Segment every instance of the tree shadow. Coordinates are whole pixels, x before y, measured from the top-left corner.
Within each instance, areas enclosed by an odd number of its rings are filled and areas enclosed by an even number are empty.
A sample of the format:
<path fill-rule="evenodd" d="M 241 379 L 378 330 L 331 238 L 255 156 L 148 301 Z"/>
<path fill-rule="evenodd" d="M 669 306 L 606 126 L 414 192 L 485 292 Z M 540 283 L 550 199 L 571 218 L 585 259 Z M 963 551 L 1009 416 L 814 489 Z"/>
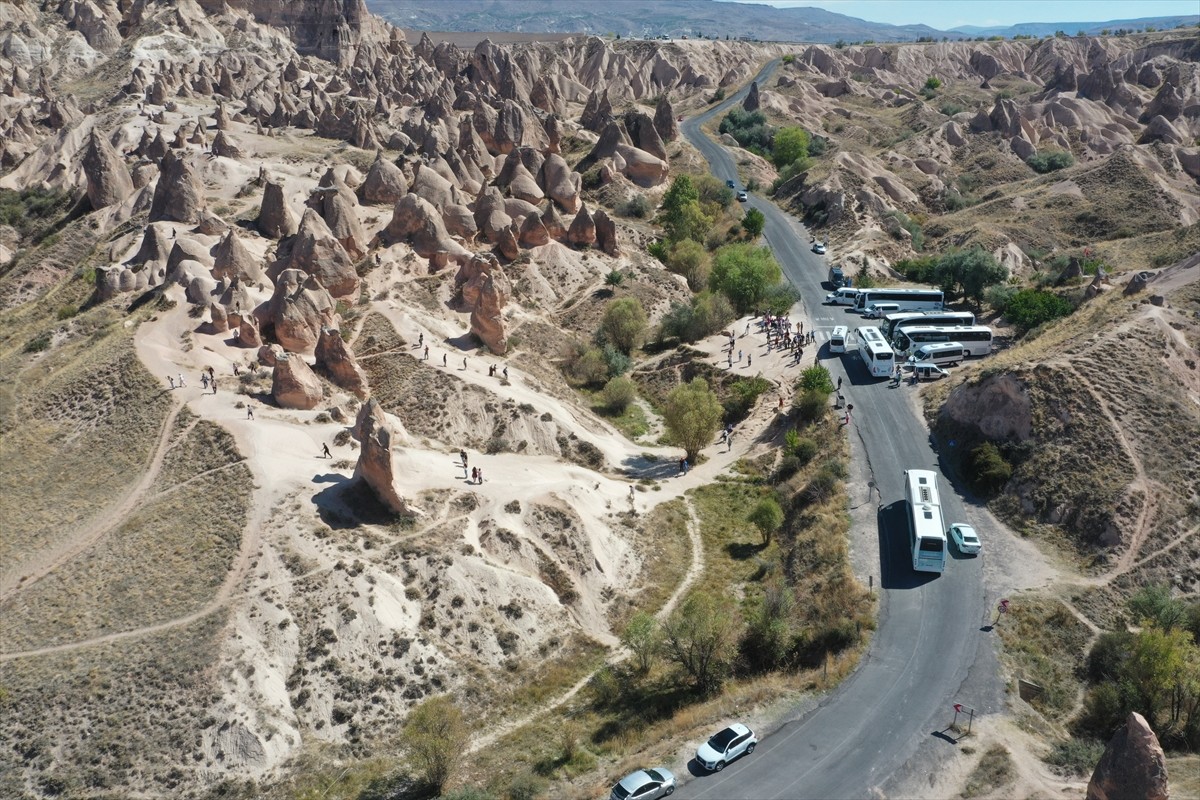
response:
<path fill-rule="evenodd" d="M 725 548 L 730 557 L 736 560 L 747 560 L 762 552 L 767 546 L 767 544 L 747 542 L 730 542 Z"/>
<path fill-rule="evenodd" d="M 645 479 L 662 480 L 672 477 L 679 476 L 679 464 L 677 458 L 670 458 L 650 459 L 640 455 L 628 457 L 622 460 L 621 465 L 627 475 L 636 479 Z"/>
<path fill-rule="evenodd" d="M 356 528 L 365 525 L 390 525 L 405 520 L 403 516 L 394 513 L 378 499 L 365 481 L 334 474 L 329 474 L 335 480 L 332 485 L 315 494 L 312 500 L 322 521 L 331 528 L 337 530 Z"/>

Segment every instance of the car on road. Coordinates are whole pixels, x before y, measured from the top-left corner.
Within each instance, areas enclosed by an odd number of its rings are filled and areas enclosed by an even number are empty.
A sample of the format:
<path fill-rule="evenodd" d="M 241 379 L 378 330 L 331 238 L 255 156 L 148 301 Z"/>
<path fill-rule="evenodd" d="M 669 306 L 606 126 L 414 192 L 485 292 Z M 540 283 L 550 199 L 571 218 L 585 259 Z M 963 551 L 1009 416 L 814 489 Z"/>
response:
<path fill-rule="evenodd" d="M 697 762 L 708 771 L 722 771 L 727 763 L 739 757 L 753 752 L 757 743 L 757 738 L 749 728 L 740 723 L 735 723 L 717 733 L 698 749 L 696 757 Z"/>
<path fill-rule="evenodd" d="M 956 546 L 961 553 L 973 555 L 981 552 L 981 541 L 973 527 L 965 523 L 952 523 L 949 530 L 950 536 Z"/>
<path fill-rule="evenodd" d="M 651 769 L 642 769 L 630 774 L 613 786 L 610 796 L 610 800 L 655 800 L 671 795 L 675 790 L 677 784 L 675 776 L 667 769 L 660 767 Z"/>
<path fill-rule="evenodd" d="M 732 180 L 727 180 L 726 182 L 726 186 L 731 189 L 735 189 L 736 187 L 736 183 Z"/>
<path fill-rule="evenodd" d="M 748 202 L 748 193 L 744 190 L 742 190 L 737 193 L 737 200 L 740 202 Z"/>
<path fill-rule="evenodd" d="M 817 254 L 824 255 L 827 249 L 825 244 L 822 242 L 815 242 L 812 246 L 812 251 Z"/>

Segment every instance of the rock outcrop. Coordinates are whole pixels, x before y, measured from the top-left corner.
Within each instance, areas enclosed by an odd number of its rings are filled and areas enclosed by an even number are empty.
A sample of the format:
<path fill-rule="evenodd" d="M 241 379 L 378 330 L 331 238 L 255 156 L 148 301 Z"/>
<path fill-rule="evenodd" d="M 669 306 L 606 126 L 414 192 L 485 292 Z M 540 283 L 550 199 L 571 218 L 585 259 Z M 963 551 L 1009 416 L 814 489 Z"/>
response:
<path fill-rule="evenodd" d="M 189 165 L 172 151 L 168 151 L 160 163 L 160 176 L 154 192 L 148 219 L 150 222 L 163 221 L 172 221 L 186 223 L 197 223 L 205 206 L 203 186 Z"/>
<path fill-rule="evenodd" d="M 617 237 L 617 231 L 615 223 L 602 209 L 598 209 L 593 216 L 597 246 L 609 256 L 616 257 L 620 255 L 619 245 Z"/>
<path fill-rule="evenodd" d="M 128 172 L 123 161 L 106 139 L 93 129 L 82 163 L 87 183 L 87 197 L 93 209 L 99 209 L 122 203 L 135 191 Z"/>
<path fill-rule="evenodd" d="M 409 193 L 395 204 L 392 218 L 379 237 L 386 243 L 405 242 L 410 244 L 419 256 L 433 259 L 442 254 L 441 258 L 460 260 L 470 258 L 469 251 L 451 238 L 439 213 L 429 202 L 416 194 Z"/>
<path fill-rule="evenodd" d="M 1129 797 L 1144 800 L 1169 800 L 1169 789 L 1165 756 L 1156 736 L 1144 718 L 1138 712 L 1130 712 L 1124 726 L 1113 735 L 1096 767 L 1087 788 L 1087 800 L 1124 800 Z"/>
<path fill-rule="evenodd" d="M 271 299 L 254 311 L 260 332 L 273 339 L 289 352 L 303 352 L 312 349 L 318 341 L 321 330 L 333 324 L 336 314 L 335 301 L 317 279 L 299 270 L 290 269 L 282 272 L 275 279 L 275 290 Z"/>
<path fill-rule="evenodd" d="M 353 393 L 361 399 L 366 399 L 368 392 L 367 376 L 357 363 L 352 352 L 342 338 L 340 330 L 330 327 L 324 327 L 321 332 L 315 351 L 316 366 L 318 371 L 339 387 Z"/>
<path fill-rule="evenodd" d="M 589 247 L 597 242 L 597 232 L 595 220 L 584 205 L 573 220 L 567 232 L 566 237 L 569 243 L 578 247 Z"/>
<path fill-rule="evenodd" d="M 393 205 L 408 192 L 408 181 L 400 167 L 385 158 L 379 152 L 358 191 L 360 200 L 365 203 Z"/>
<path fill-rule="evenodd" d="M 285 198 L 282 185 L 267 180 L 264 185 L 264 192 L 259 214 L 256 225 L 261 233 L 268 238 L 281 239 L 295 234 L 297 230 L 297 222 Z"/>
<path fill-rule="evenodd" d="M 300 270 L 318 279 L 332 297 L 353 297 L 358 291 L 359 279 L 350 256 L 334 236 L 325 222 L 312 208 L 305 210 L 298 232 L 282 242 L 278 249 L 278 258 L 268 273 L 275 276 L 286 270 Z"/>
<path fill-rule="evenodd" d="M 399 494 L 395 486 L 392 458 L 393 435 L 380 403 L 373 398 L 362 405 L 355 420 L 353 430 L 360 443 L 360 452 L 354 475 L 354 479 L 364 481 L 385 507 L 397 514 L 408 515 L 413 513 L 406 502 Z"/>
<path fill-rule="evenodd" d="M 507 335 L 502 313 L 512 289 L 511 284 L 495 257 L 476 256 L 461 266 L 456 278 L 456 285 L 460 290 L 464 307 L 471 312 L 470 320 L 471 330 L 494 354 L 501 355 L 507 351 Z"/>
<path fill-rule="evenodd" d="M 300 355 L 285 353 L 277 356 L 273 369 L 271 397 L 281 408 L 305 410 L 311 409 L 318 405 L 323 397 L 323 388 L 318 377 Z"/>
<path fill-rule="evenodd" d="M 214 277 L 227 282 L 237 280 L 252 284 L 261 284 L 266 282 L 266 277 L 255 258 L 246 248 L 233 228 L 229 228 L 213 251 L 214 263 L 212 272 Z"/>

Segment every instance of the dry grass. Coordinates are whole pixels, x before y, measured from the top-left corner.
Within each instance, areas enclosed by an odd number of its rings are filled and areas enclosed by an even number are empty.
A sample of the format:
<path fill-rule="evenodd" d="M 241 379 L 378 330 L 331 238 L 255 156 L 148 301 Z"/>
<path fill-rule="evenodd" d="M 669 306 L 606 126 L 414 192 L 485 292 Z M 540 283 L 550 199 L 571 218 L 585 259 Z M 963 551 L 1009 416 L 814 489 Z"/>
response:
<path fill-rule="evenodd" d="M 1049 715 L 1064 717 L 1075 708 L 1082 689 L 1077 671 L 1086 656 L 1086 649 L 1092 635 L 1090 629 L 1057 600 L 1028 596 L 1015 598 L 1011 611 L 995 626 L 1004 645 L 1003 657 L 1014 676 L 1040 685 L 1045 692 L 1030 704 Z"/>
<path fill-rule="evenodd" d="M 1016 767 L 1010 752 L 1003 746 L 995 743 L 985 751 L 969 777 L 961 796 L 965 798 L 972 798 L 991 793 L 1013 782 L 1016 776 Z"/>
<path fill-rule="evenodd" d="M 81 332 L 39 356 L 21 356 L 13 346 L 15 337 L 10 337 L 0 361 L 14 395 L 6 402 L 0 422 L 0 480 L 6 488 L 0 495 L 0 518 L 14 522 L 21 535 L 0 537 L 0 561 L 7 569 L 18 568 L 23 559 L 58 542 L 100 511 L 142 474 L 170 404 L 166 394 L 135 357 L 129 332 L 104 326 L 87 336 Z M 102 315 L 103 308 L 88 313 Z"/>
<path fill-rule="evenodd" d="M 639 588 L 628 597 L 614 603 L 609 614 L 612 630 L 621 631 L 631 616 L 638 611 L 653 613 L 662 607 L 686 574 L 692 559 L 690 538 L 688 532 L 689 521 L 684 499 L 676 499 L 659 505 L 631 531 L 634 545 L 642 557 Z"/>

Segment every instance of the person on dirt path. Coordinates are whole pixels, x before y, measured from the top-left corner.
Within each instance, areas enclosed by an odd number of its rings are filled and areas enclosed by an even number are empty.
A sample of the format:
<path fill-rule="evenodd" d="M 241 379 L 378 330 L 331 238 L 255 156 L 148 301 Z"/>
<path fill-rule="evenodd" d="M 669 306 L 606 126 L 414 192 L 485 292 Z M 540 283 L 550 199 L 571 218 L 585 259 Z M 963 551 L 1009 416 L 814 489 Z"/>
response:
<path fill-rule="evenodd" d="M 217 381 L 215 378 L 211 378 L 210 381 L 213 396 L 217 394 Z"/>
<path fill-rule="evenodd" d="M 678 463 L 679 471 L 678 473 L 680 477 L 685 474 L 686 470 L 686 458 L 680 458 Z"/>
<path fill-rule="evenodd" d="M 467 454 L 464 450 L 460 450 L 460 457 L 464 470 L 466 470 L 468 466 L 468 458 Z"/>
<path fill-rule="evenodd" d="M 423 361 L 428 361 L 429 355 L 429 350 L 428 345 L 424 347 Z"/>
<path fill-rule="evenodd" d="M 841 387 L 842 389 L 843 377 L 839 376 L 837 382 L 837 388 L 840 392 Z"/>
<path fill-rule="evenodd" d="M 471 473 L 471 483 L 477 483 L 478 477 L 478 467 L 472 468 Z"/>
<path fill-rule="evenodd" d="M 234 376 L 240 376 L 241 374 L 240 366 L 236 362 L 232 366 Z"/>
<path fill-rule="evenodd" d="M 202 372 L 201 382 L 202 388 L 206 390 L 208 389 L 209 379 L 207 372 Z"/>
<path fill-rule="evenodd" d="M 215 376 L 215 369 L 211 366 L 210 365 L 207 369 L 210 380 L 212 380 Z"/>
<path fill-rule="evenodd" d="M 447 354 L 443 354 L 443 367 L 447 367 Z"/>
<path fill-rule="evenodd" d="M 322 443 L 323 453 L 322 458 L 331 458 L 332 455 L 327 443 Z"/>
<path fill-rule="evenodd" d="M 752 354 L 747 354 L 747 367 L 750 367 L 752 363 Z"/>
<path fill-rule="evenodd" d="M 186 385 L 183 374 L 179 372 L 178 377 L 178 384 L 180 388 L 186 387 Z"/>
<path fill-rule="evenodd" d="M 248 405 L 247 408 L 247 420 L 253 420 L 254 416 L 253 407 Z"/>
<path fill-rule="evenodd" d="M 484 480 L 483 475 L 481 467 L 477 472 L 477 483 L 482 484 Z"/>
<path fill-rule="evenodd" d="M 732 358 L 732 353 L 731 353 L 727 355 L 727 362 L 728 368 L 732 368 L 733 359 Z"/>
<path fill-rule="evenodd" d="M 423 346 L 424 342 L 424 336 L 422 331 L 419 335 L 418 343 L 418 347 L 419 347 Z"/>
<path fill-rule="evenodd" d="M 463 359 L 463 371 L 467 370 L 467 359 L 465 356 Z"/>
<path fill-rule="evenodd" d="M 173 377 L 168 375 L 167 377 L 171 390 L 174 390 L 176 388 L 175 381 Z"/>
<path fill-rule="evenodd" d="M 506 365 L 503 369 L 502 373 L 505 380 L 508 380 L 509 375 L 508 374 L 508 369 Z"/>

